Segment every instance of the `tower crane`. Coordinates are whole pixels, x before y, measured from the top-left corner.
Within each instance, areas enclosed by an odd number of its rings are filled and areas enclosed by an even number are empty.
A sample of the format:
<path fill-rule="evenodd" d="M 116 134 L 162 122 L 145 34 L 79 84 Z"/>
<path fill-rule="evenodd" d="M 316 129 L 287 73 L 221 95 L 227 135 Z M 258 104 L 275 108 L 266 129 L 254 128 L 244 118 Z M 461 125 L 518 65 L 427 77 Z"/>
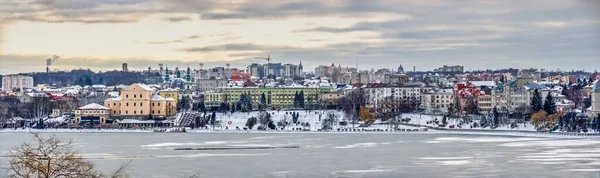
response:
<path fill-rule="evenodd" d="M 263 59 L 267 60 L 267 69 L 266 76 L 269 76 L 270 74 L 270 62 L 272 58 L 271 58 L 269 54 L 266 58 L 264 57 L 255 57 L 255 59 Z"/>

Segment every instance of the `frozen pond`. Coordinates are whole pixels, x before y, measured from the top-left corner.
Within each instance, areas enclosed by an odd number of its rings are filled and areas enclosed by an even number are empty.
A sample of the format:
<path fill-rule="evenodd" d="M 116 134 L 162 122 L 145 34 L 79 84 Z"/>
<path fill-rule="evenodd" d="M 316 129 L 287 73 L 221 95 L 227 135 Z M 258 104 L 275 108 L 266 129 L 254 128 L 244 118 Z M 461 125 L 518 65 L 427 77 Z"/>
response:
<path fill-rule="evenodd" d="M 368 134 L 346 133 L 342 134 L 312 133 L 151 133 L 56 133 L 60 138 L 73 139 L 82 154 L 96 163 L 102 171 L 111 172 L 124 162 L 131 160 L 131 165 L 128 172 L 134 177 L 182 177 L 197 174 L 201 177 L 397 177 L 600 177 L 600 140 L 576 139 L 561 139 L 491 136 L 436 134 Z M 8 148 L 31 138 L 28 133 L 0 133 L 2 155 L 6 155 Z M 173 150 L 184 147 L 194 148 L 205 147 L 278 147 L 281 146 L 299 146 L 299 148 L 242 150 Z M 0 166 L 6 167 L 7 158 L 0 158 Z"/>

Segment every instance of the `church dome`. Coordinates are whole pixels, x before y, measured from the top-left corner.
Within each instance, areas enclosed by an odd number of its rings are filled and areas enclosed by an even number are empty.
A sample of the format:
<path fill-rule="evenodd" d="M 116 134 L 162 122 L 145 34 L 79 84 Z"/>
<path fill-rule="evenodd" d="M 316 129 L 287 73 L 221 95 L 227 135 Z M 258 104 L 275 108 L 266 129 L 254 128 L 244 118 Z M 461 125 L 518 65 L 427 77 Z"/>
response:
<path fill-rule="evenodd" d="M 401 64 L 398 68 L 397 73 L 402 74 L 400 73 L 404 73 L 404 69 L 402 65 Z"/>
<path fill-rule="evenodd" d="M 185 87 L 185 85 L 186 81 L 184 79 L 180 78 L 176 78 L 172 80 L 171 85 L 172 88 L 177 88 L 184 89 Z"/>

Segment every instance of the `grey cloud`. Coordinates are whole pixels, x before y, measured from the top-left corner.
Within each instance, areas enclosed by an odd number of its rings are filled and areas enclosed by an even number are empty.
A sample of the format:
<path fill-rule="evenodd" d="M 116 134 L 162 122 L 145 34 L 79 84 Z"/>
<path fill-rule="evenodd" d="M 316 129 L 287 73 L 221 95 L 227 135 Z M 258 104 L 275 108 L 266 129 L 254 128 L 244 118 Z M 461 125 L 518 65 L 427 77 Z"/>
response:
<path fill-rule="evenodd" d="M 60 9 L 88 9 L 95 8 L 102 5 L 124 5 L 137 4 L 151 1 L 149 0 L 95 0 L 91 1 L 87 0 L 36 0 L 31 2 L 31 4 L 43 5 L 48 7 Z"/>
<path fill-rule="evenodd" d="M 189 17 L 170 17 L 163 19 L 170 22 L 177 22 L 185 21 L 189 21 L 193 20 Z"/>
<path fill-rule="evenodd" d="M 196 39 L 201 37 L 198 35 L 194 35 L 186 37 L 188 39 Z"/>
<path fill-rule="evenodd" d="M 446 64 L 462 64 L 468 68 L 485 67 L 541 67 L 548 68 L 559 65 L 575 69 L 581 68 L 592 69 L 593 65 L 587 65 L 600 58 L 600 24 L 572 25 L 575 21 L 597 21 L 600 16 L 598 9 L 600 3 L 596 1 L 532 0 L 486 1 L 470 0 L 460 1 L 415 1 L 385 0 L 373 1 L 351 0 L 327 1 L 313 0 L 302 2 L 255 0 L 233 5 L 230 1 L 204 1 L 186 0 L 164 1 L 127 1 L 121 0 L 83 1 L 72 4 L 54 4 L 46 0 L 40 9 L 32 9 L 25 5 L 12 2 L 0 2 L 0 18 L 15 18 L 12 13 L 22 13 L 21 20 L 38 21 L 53 20 L 57 22 L 102 23 L 118 23 L 133 22 L 147 14 L 160 13 L 168 15 L 195 14 L 204 19 L 217 19 L 224 23 L 236 23 L 227 19 L 273 19 L 315 17 L 368 17 L 373 13 L 407 14 L 414 18 L 407 20 L 393 20 L 381 22 L 366 21 L 355 24 L 347 28 L 339 28 L 334 26 L 314 27 L 310 25 L 294 31 L 306 35 L 312 35 L 316 32 L 341 33 L 360 31 L 376 32 L 381 35 L 376 40 L 386 42 L 372 43 L 351 42 L 307 49 L 290 46 L 266 45 L 247 43 L 193 47 L 176 50 L 184 52 L 198 52 L 225 51 L 232 58 L 249 58 L 235 62 L 240 64 L 252 62 L 252 56 L 272 54 L 276 61 L 295 63 L 302 60 L 305 65 L 315 65 L 337 63 L 353 66 L 358 58 L 362 68 L 394 66 L 399 63 L 409 66 L 417 65 L 417 69 Z M 163 42 L 172 43 L 199 38 L 219 38 L 225 39 L 238 38 L 233 34 L 219 36 L 201 34 Z M 545 21 L 562 21 L 567 22 L 563 28 L 553 28 L 534 25 Z M 310 41 L 323 41 L 317 33 Z M 215 13 L 215 9 L 222 9 L 229 13 Z M 48 13 L 49 18 L 44 18 L 40 10 Z M 145 62 L 155 63 L 149 60 L 138 60 L 140 65 Z M 112 9 L 104 9 L 104 5 L 111 5 Z M 433 28 L 446 25 L 448 28 Z M 494 56 L 507 56 L 503 58 L 494 58 Z"/>
<path fill-rule="evenodd" d="M 315 27 L 317 28 L 313 28 L 301 30 L 296 30 L 293 32 L 322 32 L 339 33 L 352 32 L 359 31 L 363 31 L 363 30 L 356 28 L 343 28 L 325 27 Z"/>
<path fill-rule="evenodd" d="M 232 44 L 216 45 L 200 47 L 194 47 L 179 49 L 180 51 L 189 52 L 198 52 L 219 51 L 242 51 L 271 50 L 289 50 L 296 49 L 292 47 L 280 46 L 275 46 L 259 45 L 251 43 L 234 43 Z"/>

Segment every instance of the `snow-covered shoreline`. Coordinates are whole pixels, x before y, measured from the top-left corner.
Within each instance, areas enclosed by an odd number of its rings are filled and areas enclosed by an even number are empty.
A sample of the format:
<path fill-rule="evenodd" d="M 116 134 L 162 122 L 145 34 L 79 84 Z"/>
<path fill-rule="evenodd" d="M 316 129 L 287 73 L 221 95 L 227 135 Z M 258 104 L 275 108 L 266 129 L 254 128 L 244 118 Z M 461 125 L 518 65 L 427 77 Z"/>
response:
<path fill-rule="evenodd" d="M 181 134 L 201 134 L 205 133 L 218 134 L 380 134 L 384 135 L 403 134 L 428 134 L 451 135 L 472 135 L 495 136 L 527 137 L 544 138 L 566 138 L 564 139 L 574 138 L 581 139 L 579 138 L 600 139 L 600 135 L 572 134 L 557 134 L 553 133 L 531 132 L 485 132 L 473 131 L 465 129 L 459 131 L 455 130 L 449 131 L 438 130 L 418 131 L 262 131 L 252 130 L 248 131 L 240 130 L 189 130 L 185 133 Z M 107 129 L 44 129 L 2 129 L 0 133 L 27 133 L 31 132 L 50 133 L 158 133 L 151 130 L 129 130 Z"/>

